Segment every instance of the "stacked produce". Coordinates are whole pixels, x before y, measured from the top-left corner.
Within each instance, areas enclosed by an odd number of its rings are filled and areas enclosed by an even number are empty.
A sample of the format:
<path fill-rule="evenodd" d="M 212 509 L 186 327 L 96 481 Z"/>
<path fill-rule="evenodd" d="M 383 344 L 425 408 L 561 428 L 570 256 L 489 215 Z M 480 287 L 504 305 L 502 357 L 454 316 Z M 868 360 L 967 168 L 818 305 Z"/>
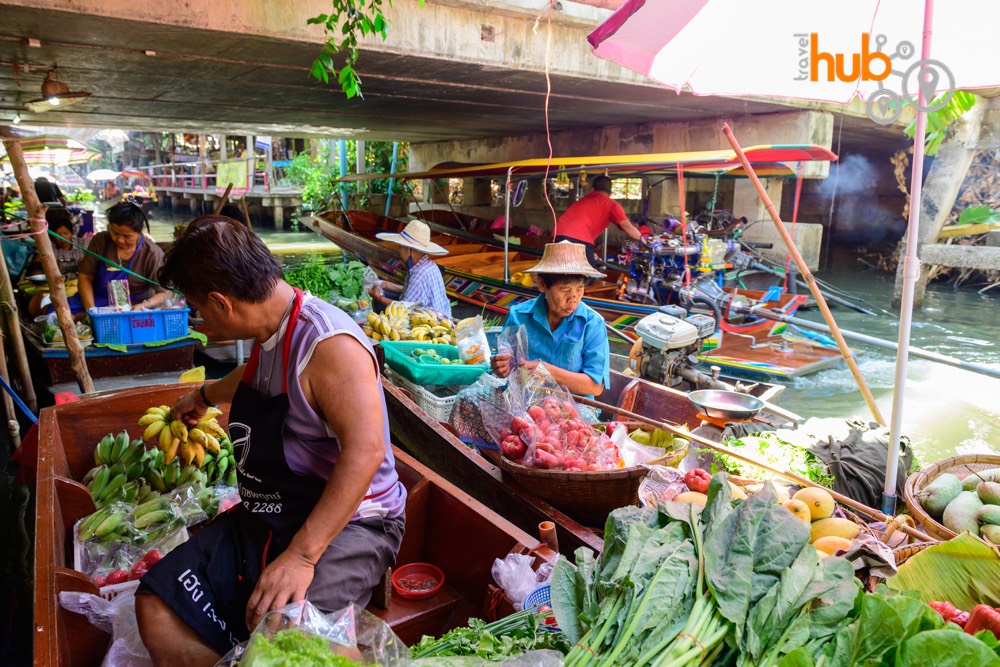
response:
<path fill-rule="evenodd" d="M 854 522 L 848 519 L 832 516 L 838 507 L 830 493 L 823 489 L 812 487 L 800 490 L 782 504 L 798 519 L 810 527 L 810 542 L 817 550 L 821 558 L 836 554 L 839 551 L 848 551 L 851 541 L 860 534 L 860 527 Z"/>
<path fill-rule="evenodd" d="M 191 428 L 179 420 L 173 420 L 170 406 L 155 406 L 148 409 L 137 424 L 145 428 L 143 440 L 154 440 L 163 455 L 163 461 L 169 465 L 179 458 L 189 467 L 202 470 L 208 483 L 225 475 L 226 482 L 232 486 L 236 486 L 235 461 L 230 443 L 224 450 L 220 440 L 226 441 L 227 435 L 215 419 L 223 413 L 216 408 L 210 407 L 200 422 Z M 157 490 L 161 489 L 161 484 L 156 484 Z M 170 487 L 169 482 L 162 486 Z"/>
<path fill-rule="evenodd" d="M 452 320 L 424 307 L 411 308 L 401 302 L 392 302 L 381 315 L 370 311 L 367 315 L 367 321 L 361 326 L 367 336 L 376 340 L 411 340 L 450 345 L 455 345 L 455 325 Z"/>
<path fill-rule="evenodd" d="M 346 312 L 352 313 L 368 310 L 371 302 L 364 293 L 364 281 L 365 265 L 356 261 L 328 264 L 326 258 L 319 254 L 309 254 L 301 264 L 288 268 L 285 272 L 285 279 L 290 285 L 297 287 L 331 303 Z"/>
<path fill-rule="evenodd" d="M 770 482 L 744 500 L 734 499 L 725 475 L 720 473 L 708 484 L 706 504 L 667 502 L 648 508 L 623 508 L 611 514 L 605 529 L 603 553 L 596 559 L 588 549 L 577 550 L 574 564 L 560 558 L 552 579 L 553 605 L 558 622 L 573 647 L 565 661 L 570 666 L 613 665 L 736 665 L 740 667 L 846 667 L 856 665 L 915 667 L 923 664 L 997 667 L 999 643 L 985 631 L 972 636 L 940 616 L 915 596 L 882 589 L 871 595 L 861 591 L 851 564 L 839 557 L 824 557 L 811 542 L 811 527 L 781 506 L 781 500 Z M 820 493 L 795 499 L 824 515 L 830 505 Z M 989 624 L 993 614 L 980 609 L 984 623 Z"/>
<path fill-rule="evenodd" d="M 530 405 L 525 414 L 512 416 L 507 428 L 501 430 L 500 447 L 502 454 L 513 462 L 530 467 L 574 472 L 607 470 L 621 467 L 622 463 L 618 450 L 607 435 L 598 431 L 581 417 L 572 401 L 548 396 L 541 400 L 539 405 Z"/>
<path fill-rule="evenodd" d="M 971 472 L 963 481 L 952 473 L 943 473 L 922 489 L 918 496 L 921 505 L 928 514 L 955 533 L 966 531 L 984 537 L 994 544 L 1000 544 L 1000 467 L 988 470 Z"/>

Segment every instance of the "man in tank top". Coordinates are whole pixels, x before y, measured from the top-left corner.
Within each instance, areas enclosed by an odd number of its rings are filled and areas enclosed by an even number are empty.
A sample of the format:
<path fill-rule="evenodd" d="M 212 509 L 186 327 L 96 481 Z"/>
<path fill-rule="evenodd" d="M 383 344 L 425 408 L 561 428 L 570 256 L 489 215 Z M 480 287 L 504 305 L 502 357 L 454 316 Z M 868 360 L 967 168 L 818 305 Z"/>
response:
<path fill-rule="evenodd" d="M 256 339 L 249 362 L 227 376 L 179 398 L 173 416 L 194 424 L 212 404 L 230 404 L 229 431 L 236 457 L 241 504 L 220 516 L 160 561 L 143 577 L 136 604 L 141 636 L 156 664 L 211 664 L 248 635 L 268 611 L 305 598 L 325 613 L 369 600 L 371 591 L 394 561 L 402 539 L 406 493 L 395 472 L 387 415 L 374 350 L 360 328 L 344 312 L 283 282 L 279 265 L 260 239 L 237 222 L 221 216 L 203 216 L 193 221 L 168 255 L 159 281 L 181 292 L 214 330 L 227 337 Z"/>

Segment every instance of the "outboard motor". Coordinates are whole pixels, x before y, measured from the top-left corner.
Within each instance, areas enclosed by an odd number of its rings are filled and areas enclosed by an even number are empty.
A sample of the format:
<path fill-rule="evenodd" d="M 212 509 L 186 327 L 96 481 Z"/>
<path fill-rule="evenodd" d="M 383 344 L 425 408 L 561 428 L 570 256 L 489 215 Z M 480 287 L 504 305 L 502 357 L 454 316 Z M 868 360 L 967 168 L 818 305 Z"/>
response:
<path fill-rule="evenodd" d="M 686 381 L 697 387 L 723 388 L 721 384 L 712 377 L 694 369 L 698 362 L 697 354 L 701 350 L 704 339 L 714 333 L 716 324 L 713 318 L 703 315 L 695 315 L 682 318 L 687 312 L 676 306 L 665 306 L 659 312 L 646 316 L 635 325 L 635 331 L 639 337 L 629 354 L 629 367 L 640 377 L 670 387 L 674 387 Z"/>

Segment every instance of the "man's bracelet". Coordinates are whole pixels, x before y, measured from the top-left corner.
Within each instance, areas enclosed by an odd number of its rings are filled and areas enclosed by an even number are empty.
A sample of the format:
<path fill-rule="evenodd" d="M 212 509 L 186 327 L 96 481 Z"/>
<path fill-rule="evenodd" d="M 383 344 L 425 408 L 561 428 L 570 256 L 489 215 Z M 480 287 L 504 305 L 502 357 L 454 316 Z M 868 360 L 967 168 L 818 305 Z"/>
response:
<path fill-rule="evenodd" d="M 210 402 L 207 398 L 205 391 L 207 384 L 200 385 L 199 392 L 198 392 L 201 400 L 206 407 L 212 407 L 214 404 Z"/>

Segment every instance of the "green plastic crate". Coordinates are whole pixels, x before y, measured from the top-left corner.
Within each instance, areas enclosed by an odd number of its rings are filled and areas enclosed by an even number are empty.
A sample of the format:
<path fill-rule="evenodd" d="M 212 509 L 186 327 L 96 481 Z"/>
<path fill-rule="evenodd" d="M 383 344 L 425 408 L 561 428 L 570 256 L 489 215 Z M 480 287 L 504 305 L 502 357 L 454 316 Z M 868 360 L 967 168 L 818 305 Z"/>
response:
<path fill-rule="evenodd" d="M 391 369 L 408 380 L 420 385 L 466 385 L 474 383 L 482 373 L 489 370 L 489 364 L 478 365 L 458 364 L 451 365 L 422 363 L 410 355 L 414 349 L 434 350 L 441 358 L 459 359 L 458 350 L 455 346 L 415 341 L 388 341 L 382 340 L 381 344 L 385 352 L 385 362 Z"/>

